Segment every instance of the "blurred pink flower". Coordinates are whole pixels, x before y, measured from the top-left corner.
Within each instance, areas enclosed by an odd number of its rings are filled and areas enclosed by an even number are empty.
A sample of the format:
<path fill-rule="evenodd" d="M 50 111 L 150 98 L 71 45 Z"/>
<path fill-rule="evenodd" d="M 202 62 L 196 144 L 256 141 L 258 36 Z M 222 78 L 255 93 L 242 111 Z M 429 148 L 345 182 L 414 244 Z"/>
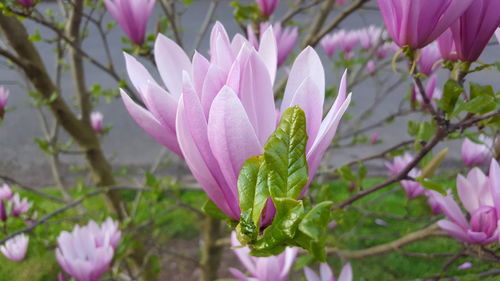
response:
<path fill-rule="evenodd" d="M 99 112 L 92 112 L 90 116 L 91 126 L 94 131 L 98 133 L 102 133 L 104 131 L 103 120 L 103 115 Z"/>
<path fill-rule="evenodd" d="M 134 103 L 122 90 L 122 98 L 130 114 L 145 131 L 171 150 L 183 156 L 194 176 L 213 202 L 225 213 L 238 221 L 240 214 L 237 189 L 237 179 L 242 165 L 248 158 L 262 153 L 264 144 L 276 128 L 276 110 L 273 91 L 273 85 L 277 64 L 277 48 L 273 31 L 270 27 L 262 34 L 258 51 L 241 35 L 237 34 L 231 42 L 222 24 L 217 23 L 211 31 L 210 60 L 195 52 L 192 62 L 178 45 L 160 34 L 157 40 L 154 51 L 159 72 L 170 93 L 158 85 L 142 65 L 130 56 L 126 55 L 128 73 L 132 82 L 142 97 L 147 110 Z M 281 105 L 280 114 L 290 107 L 298 105 L 304 110 L 307 120 L 307 131 L 309 138 L 307 145 L 307 159 L 309 166 L 309 178 L 312 179 L 324 153 L 334 137 L 338 124 L 350 101 L 346 91 L 346 75 L 342 78 L 338 98 L 323 121 L 322 114 L 325 95 L 325 78 L 324 69 L 316 52 L 309 46 L 298 55 L 291 69 Z M 273 214 L 263 214 L 269 222 Z M 267 208 L 271 213 L 273 208 Z"/>
<path fill-rule="evenodd" d="M 10 200 L 12 198 L 13 194 L 13 193 L 11 189 L 8 184 L 3 184 L 1 188 L 0 186 L 0 200 Z"/>
<path fill-rule="evenodd" d="M 320 263 L 320 275 L 316 274 L 312 269 L 306 266 L 304 269 L 305 276 L 307 281 L 352 281 L 353 277 L 352 268 L 350 263 L 345 264 L 342 269 L 338 279 L 335 279 L 332 270 L 329 265 L 325 263 Z"/>
<path fill-rule="evenodd" d="M 472 267 L 472 263 L 470 262 L 466 262 L 462 264 L 457 267 L 458 269 L 462 270 L 467 269 Z"/>
<path fill-rule="evenodd" d="M 437 74 L 432 74 L 426 84 L 425 93 L 426 97 L 428 98 L 433 108 L 437 108 L 436 101 L 436 100 L 440 100 L 442 97 L 442 92 L 437 86 Z M 412 93 L 412 98 L 421 105 L 424 106 L 425 104 L 424 100 L 419 89 L 415 84 Z"/>
<path fill-rule="evenodd" d="M 389 170 L 392 175 L 397 175 L 413 160 L 413 156 L 407 152 L 403 155 L 394 157 L 393 162 L 385 162 L 385 165 Z M 425 189 L 421 185 L 421 184 L 413 180 L 401 180 L 400 183 L 410 199 L 414 198 L 421 195 L 425 193 Z M 413 168 L 407 175 L 413 178 L 416 178 L 420 176 L 420 172 L 417 168 Z"/>
<path fill-rule="evenodd" d="M 27 200 L 27 198 L 24 198 L 20 199 L 20 197 L 18 193 L 17 193 L 11 198 L 10 202 L 12 206 L 11 214 L 13 217 L 17 217 L 24 213 L 25 213 L 31 208 L 32 204 L 32 203 Z"/>
<path fill-rule="evenodd" d="M 9 99 L 10 92 L 4 87 L 2 86 L 0 86 L 0 119 L 2 119 L 4 117 L 6 109 L 6 105 Z"/>
<path fill-rule="evenodd" d="M 366 65 L 365 67 L 365 71 L 366 70 L 368 74 L 372 74 L 376 71 L 376 67 L 377 68 L 374 60 L 369 60 Z"/>
<path fill-rule="evenodd" d="M 462 158 L 466 166 L 471 166 L 482 165 L 486 163 L 490 160 L 493 155 L 492 150 L 494 139 L 488 137 L 484 135 L 479 135 L 478 140 L 483 143 L 476 143 L 467 138 L 465 138 L 462 144 L 461 151 Z"/>
<path fill-rule="evenodd" d="M 443 60 L 450 61 L 454 61 L 458 60 L 458 57 L 451 29 L 448 29 L 437 39 L 440 53 Z"/>
<path fill-rule="evenodd" d="M 370 138 L 370 144 L 374 145 L 378 143 L 379 142 L 380 134 L 376 132 L 372 134 Z"/>
<path fill-rule="evenodd" d="M 0 246 L 0 250 L 5 257 L 13 261 L 18 262 L 22 261 L 25 257 L 27 252 L 29 242 L 29 238 L 24 233 L 15 236 L 6 241 L 4 245 Z"/>
<path fill-rule="evenodd" d="M 272 25 L 274 34 L 276 40 L 278 55 L 277 62 L 278 68 L 282 65 L 290 54 L 294 47 L 298 38 L 298 27 L 288 27 L 282 28 L 281 23 L 277 22 Z M 248 39 L 257 50 L 259 47 L 259 41 L 256 37 L 251 25 L 248 25 L 247 28 Z M 269 27 L 270 25 L 268 22 L 260 24 L 260 29 L 259 34 L 262 36 Z"/>
<path fill-rule="evenodd" d="M 407 46 L 413 50 L 422 48 L 436 39 L 461 16 L 474 0 L 442 0 L 438 1 L 434 0 L 377 0 L 386 27 L 391 38 L 401 47 Z"/>
<path fill-rule="evenodd" d="M 131 41 L 138 45 L 142 45 L 144 43 L 147 25 L 149 19 L 153 8 L 155 5 L 155 0 L 104 0 L 104 3 L 108 11 L 122 28 Z"/>
<path fill-rule="evenodd" d="M 232 232 L 231 237 L 231 242 L 233 251 L 248 272 L 253 277 L 248 277 L 241 271 L 235 268 L 229 268 L 232 275 L 237 279 L 241 281 L 286 281 L 291 268 L 296 258 L 298 250 L 297 248 L 292 248 L 288 247 L 284 252 L 277 256 L 263 257 L 254 257 L 250 255 L 250 249 L 247 247 L 242 247 L 236 236 L 236 232 Z"/>
<path fill-rule="evenodd" d="M 30 8 L 30 7 L 34 6 L 35 2 L 34 0 L 16 0 L 19 4 L 26 8 Z"/>
<path fill-rule="evenodd" d="M 419 71 L 424 74 L 428 76 L 432 75 L 438 68 L 441 65 L 436 63 L 440 60 L 441 60 L 441 55 L 439 50 L 438 43 L 434 42 L 433 42 L 422 49 L 420 57 L 418 61 Z"/>
<path fill-rule="evenodd" d="M 369 50 L 378 44 L 383 39 L 382 35 L 384 34 L 382 28 L 372 25 L 369 26 L 356 31 L 359 43 L 364 50 Z"/>
<path fill-rule="evenodd" d="M 279 4 L 280 0 L 256 0 L 259 9 L 265 17 L 268 17 L 273 14 L 274 11 L 278 4 Z"/>
<path fill-rule="evenodd" d="M 65 272 L 70 275 L 78 281 L 100 281 L 104 273 L 108 270 L 114 254 L 114 250 L 120 238 L 121 234 L 116 224 L 110 218 L 99 227 L 94 221 L 90 221 L 86 226 L 75 226 L 72 232 L 63 231 L 59 236 L 57 240 L 58 244 L 56 251 L 56 257 L 58 262 Z"/>

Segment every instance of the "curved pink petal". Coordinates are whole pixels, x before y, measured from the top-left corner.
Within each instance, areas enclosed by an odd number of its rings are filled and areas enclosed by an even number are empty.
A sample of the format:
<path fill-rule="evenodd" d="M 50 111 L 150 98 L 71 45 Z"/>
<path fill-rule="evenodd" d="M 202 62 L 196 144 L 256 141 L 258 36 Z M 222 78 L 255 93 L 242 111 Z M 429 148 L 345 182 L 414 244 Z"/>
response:
<path fill-rule="evenodd" d="M 192 67 L 192 72 L 194 88 L 196 93 L 201 97 L 202 90 L 206 75 L 208 71 L 210 64 L 208 60 L 203 56 L 196 51 L 195 52 L 194 56 L 193 54 Z"/>
<path fill-rule="evenodd" d="M 479 207 L 479 201 L 477 196 L 479 191 L 475 188 L 478 186 L 472 186 L 466 178 L 459 174 L 457 177 L 457 192 L 462 203 L 466 210 L 471 214 Z"/>
<path fill-rule="evenodd" d="M 494 159 L 492 159 L 491 162 L 490 166 L 488 184 L 493 198 L 493 202 L 497 212 L 497 217 L 500 218 L 500 166 L 498 162 Z"/>
<path fill-rule="evenodd" d="M 259 47 L 258 52 L 262 58 L 267 68 L 270 78 L 271 83 L 273 83 L 276 75 L 277 66 L 278 62 L 278 50 L 277 45 L 276 38 L 274 34 L 272 26 L 269 26 L 262 35 L 261 38 Z"/>
<path fill-rule="evenodd" d="M 307 281 L 322 281 L 316 273 L 310 268 L 306 266 L 305 268 L 304 266 L 304 270 L 305 276 Z"/>
<path fill-rule="evenodd" d="M 325 75 L 323 66 L 319 57 L 312 47 L 308 46 L 299 54 L 294 63 L 290 71 L 281 107 L 280 112 L 284 112 L 284 110 L 290 106 L 293 96 L 296 92 L 298 88 L 303 82 L 307 77 L 311 77 L 316 85 L 318 89 L 324 91 L 325 87 Z"/>
<path fill-rule="evenodd" d="M 175 133 L 169 129 L 163 126 L 150 112 L 138 105 L 122 90 L 120 90 L 122 99 L 129 113 L 136 122 L 146 133 L 152 137 L 157 141 L 181 157 L 183 157 L 181 151 L 179 147 Z"/>
<path fill-rule="evenodd" d="M 175 133 L 175 121 L 178 101 L 162 88 L 155 83 L 149 82 L 147 86 L 143 91 L 144 95 L 145 103 L 148 108 L 155 118 L 160 121 L 161 124 L 167 128 L 169 128 L 174 135 Z"/>
<path fill-rule="evenodd" d="M 342 269 L 342 270 L 339 276 L 338 281 L 352 281 L 353 279 L 352 267 L 350 263 L 347 263 Z"/>
<path fill-rule="evenodd" d="M 205 78 L 202 88 L 201 98 L 201 102 L 205 116 L 208 116 L 210 109 L 213 100 L 217 94 L 226 83 L 226 74 L 219 66 L 215 64 L 211 64 L 208 69 Z"/>
<path fill-rule="evenodd" d="M 213 102 L 208 119 L 208 138 L 212 151 L 229 186 L 237 196 L 237 181 L 240 170 L 246 160 L 251 157 L 263 153 L 263 149 L 257 137 L 243 106 L 234 92 L 231 88 L 224 86 Z"/>
<path fill-rule="evenodd" d="M 175 42 L 161 34 L 158 34 L 154 48 L 154 55 L 155 61 L 162 79 L 165 85 L 174 97 L 180 97 L 182 90 L 182 73 L 185 71 L 191 74 L 192 68 L 191 62 L 186 54 L 181 47 L 176 44 Z"/>
<path fill-rule="evenodd" d="M 327 263 L 321 263 L 320 266 L 320 271 L 321 281 L 328 281 L 335 280 L 334 277 L 333 273 L 330 267 Z"/>
<path fill-rule="evenodd" d="M 250 58 L 242 76 L 240 92 L 240 100 L 244 107 L 250 121 L 254 128 L 260 143 L 262 147 L 276 128 L 275 121 L 275 110 L 274 95 L 272 87 L 272 83 L 268 75 L 266 75 L 266 67 L 259 56 L 253 50 L 250 57 Z"/>
<path fill-rule="evenodd" d="M 137 61 L 137 59 L 130 55 L 124 52 L 125 59 L 127 72 L 130 80 L 139 94 L 140 94 L 144 101 L 144 96 L 142 90 L 147 87 L 148 81 L 152 81 L 149 83 L 156 83 L 154 79 L 147 70 L 141 63 Z"/>

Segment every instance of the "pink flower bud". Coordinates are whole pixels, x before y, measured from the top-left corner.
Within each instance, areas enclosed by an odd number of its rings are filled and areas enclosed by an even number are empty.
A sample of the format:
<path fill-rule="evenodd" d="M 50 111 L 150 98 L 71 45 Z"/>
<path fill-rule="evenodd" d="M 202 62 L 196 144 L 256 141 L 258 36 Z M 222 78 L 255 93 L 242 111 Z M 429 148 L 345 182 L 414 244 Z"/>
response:
<path fill-rule="evenodd" d="M 26 8 L 30 8 L 30 7 L 34 6 L 35 2 L 34 0 L 16 0 L 19 4 Z"/>
<path fill-rule="evenodd" d="M 280 0 L 256 0 L 259 9 L 265 17 L 268 17 L 273 14 L 274 11 L 278 4 L 279 4 Z"/>
<path fill-rule="evenodd" d="M 155 4 L 155 0 L 143 0 L 139 1 L 135 0 L 104 0 L 104 3 L 108 11 L 122 28 L 126 34 L 135 44 L 140 45 L 144 43 L 147 25 L 149 19 L 153 8 Z"/>
<path fill-rule="evenodd" d="M 92 112 L 90 118 L 91 122 L 91 126 L 94 131 L 98 133 L 102 133 L 104 131 L 103 120 L 103 115 L 99 112 Z"/>
<path fill-rule="evenodd" d="M 448 29 L 437 39 L 440 53 L 443 60 L 450 61 L 456 61 L 458 58 L 455 44 L 453 40 L 452 30 Z"/>
<path fill-rule="evenodd" d="M 472 267 L 472 263 L 470 262 L 466 262 L 462 264 L 457 267 L 458 269 L 462 270 L 467 269 Z"/>
<path fill-rule="evenodd" d="M 3 200 L 0 200 L 0 220 L 4 222 L 7 220 L 8 216 L 7 217 L 7 212 L 5 206 L 5 204 Z"/>
<path fill-rule="evenodd" d="M 16 262 L 19 262 L 23 260 L 27 252 L 28 247 L 29 239 L 25 234 L 20 234 L 6 241 L 4 245 L 0 246 L 0 250 L 6 258 Z"/>
<path fill-rule="evenodd" d="M 10 93 L 7 89 L 2 86 L 0 86 L 0 119 L 2 119 L 4 117 L 6 108 L 6 105 L 8 101 Z"/>
<path fill-rule="evenodd" d="M 368 61 L 365 67 L 365 71 L 366 70 L 368 74 L 373 74 L 376 70 L 376 65 L 374 60 L 369 60 L 371 61 Z M 376 144 L 376 139 L 375 142 Z M 373 138 L 373 135 L 372 136 Z M 378 139 L 378 136 L 377 137 Z"/>
<path fill-rule="evenodd" d="M 441 59 L 441 55 L 439 49 L 438 44 L 434 42 L 425 47 L 421 50 L 421 53 L 420 57 L 418 61 L 419 71 L 428 76 L 429 76 L 436 71 L 436 69 L 441 65 L 436 63 Z"/>

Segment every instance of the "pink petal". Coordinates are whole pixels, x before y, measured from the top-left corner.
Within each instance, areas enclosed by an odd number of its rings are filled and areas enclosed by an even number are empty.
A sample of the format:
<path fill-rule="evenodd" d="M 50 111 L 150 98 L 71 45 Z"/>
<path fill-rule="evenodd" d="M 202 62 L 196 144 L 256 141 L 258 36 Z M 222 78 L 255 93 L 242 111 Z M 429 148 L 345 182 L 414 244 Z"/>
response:
<path fill-rule="evenodd" d="M 156 40 L 154 48 L 154 53 L 155 61 L 162 79 L 168 89 L 175 97 L 179 97 L 182 91 L 182 73 L 185 71 L 191 74 L 192 65 L 186 53 L 173 41 L 161 34 L 159 34 Z"/>
<path fill-rule="evenodd" d="M 173 152 L 182 157 L 182 154 L 179 147 L 175 134 L 171 131 L 162 125 L 151 113 L 135 103 L 122 89 L 121 92 L 121 96 L 124 103 L 129 113 L 136 122 L 146 133 L 152 137 L 158 142 L 165 146 Z"/>
<path fill-rule="evenodd" d="M 342 270 L 339 276 L 338 281 L 352 281 L 353 279 L 352 267 L 350 263 L 347 263 L 342 269 Z"/>
<path fill-rule="evenodd" d="M 270 80 L 273 84 L 275 77 L 276 73 L 278 56 L 278 52 L 276 38 L 274 34 L 272 26 L 266 29 L 266 30 L 261 37 L 260 43 L 258 51 L 264 62 L 270 75 Z"/>

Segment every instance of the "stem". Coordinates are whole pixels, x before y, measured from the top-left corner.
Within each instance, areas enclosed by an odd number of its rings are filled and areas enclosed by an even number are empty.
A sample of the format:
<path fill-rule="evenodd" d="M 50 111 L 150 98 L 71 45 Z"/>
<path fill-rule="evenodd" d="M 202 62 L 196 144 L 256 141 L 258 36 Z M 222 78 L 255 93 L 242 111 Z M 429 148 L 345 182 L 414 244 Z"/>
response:
<path fill-rule="evenodd" d="M 221 259 L 223 247 L 217 244 L 217 240 L 221 237 L 221 222 L 207 215 L 203 221 L 202 232 L 202 239 L 203 241 L 200 264 L 202 270 L 202 274 L 199 281 L 215 281 L 217 278 L 217 274 Z"/>

